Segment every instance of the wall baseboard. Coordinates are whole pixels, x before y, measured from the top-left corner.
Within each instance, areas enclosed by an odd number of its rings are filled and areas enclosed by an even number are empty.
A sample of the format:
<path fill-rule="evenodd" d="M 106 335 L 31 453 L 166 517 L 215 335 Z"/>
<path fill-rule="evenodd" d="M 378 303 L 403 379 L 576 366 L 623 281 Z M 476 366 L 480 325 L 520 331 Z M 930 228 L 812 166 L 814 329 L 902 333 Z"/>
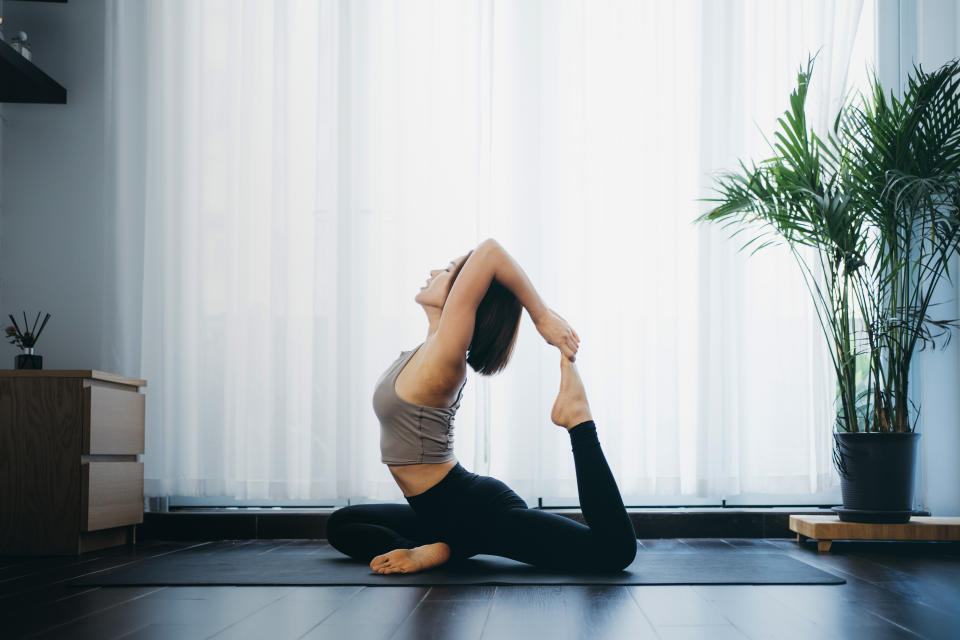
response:
<path fill-rule="evenodd" d="M 142 540 L 299 539 L 326 539 L 326 521 L 335 509 L 329 508 L 305 509 L 205 509 L 179 509 L 167 512 L 145 512 L 143 523 L 137 526 L 137 539 Z M 788 526 L 790 514 L 819 515 L 835 515 L 828 509 L 799 507 L 794 509 L 778 507 L 774 508 L 672 509 L 627 509 L 639 538 L 777 538 L 796 537 Z M 553 508 L 544 510 L 583 522 L 582 512 L 577 508 Z M 918 511 L 916 515 L 930 515 Z"/>

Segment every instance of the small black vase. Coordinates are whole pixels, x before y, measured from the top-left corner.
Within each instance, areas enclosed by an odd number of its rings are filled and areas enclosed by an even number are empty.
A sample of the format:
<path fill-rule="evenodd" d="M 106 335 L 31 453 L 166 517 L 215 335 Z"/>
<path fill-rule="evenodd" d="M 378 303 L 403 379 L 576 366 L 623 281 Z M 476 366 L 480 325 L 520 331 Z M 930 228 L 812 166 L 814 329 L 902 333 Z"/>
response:
<path fill-rule="evenodd" d="M 838 447 L 843 507 L 832 507 L 841 521 L 881 523 L 891 524 L 909 522 L 912 512 L 915 460 L 920 433 L 886 433 L 868 432 L 850 433 L 840 432 L 834 434 Z"/>
<path fill-rule="evenodd" d="M 42 356 L 40 355 L 33 354 L 33 348 L 25 349 L 25 353 L 15 356 L 15 369 L 32 369 L 37 370 L 42 369 Z"/>

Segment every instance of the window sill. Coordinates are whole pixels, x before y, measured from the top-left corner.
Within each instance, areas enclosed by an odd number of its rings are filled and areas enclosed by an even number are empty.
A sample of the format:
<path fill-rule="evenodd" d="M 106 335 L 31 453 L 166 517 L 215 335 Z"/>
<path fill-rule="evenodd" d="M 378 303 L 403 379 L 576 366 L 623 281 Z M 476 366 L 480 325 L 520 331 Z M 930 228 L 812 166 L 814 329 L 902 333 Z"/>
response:
<path fill-rule="evenodd" d="M 322 539 L 326 537 L 326 521 L 335 508 L 180 508 L 167 512 L 144 512 L 144 521 L 138 528 L 137 539 L 188 540 L 261 539 Z M 792 507 L 691 507 L 687 508 L 627 508 L 639 538 L 783 538 L 796 536 L 788 528 L 789 514 L 834 515 L 828 508 Z M 584 522 L 580 508 L 548 508 L 543 510 Z M 919 510 L 916 515 L 930 515 Z"/>

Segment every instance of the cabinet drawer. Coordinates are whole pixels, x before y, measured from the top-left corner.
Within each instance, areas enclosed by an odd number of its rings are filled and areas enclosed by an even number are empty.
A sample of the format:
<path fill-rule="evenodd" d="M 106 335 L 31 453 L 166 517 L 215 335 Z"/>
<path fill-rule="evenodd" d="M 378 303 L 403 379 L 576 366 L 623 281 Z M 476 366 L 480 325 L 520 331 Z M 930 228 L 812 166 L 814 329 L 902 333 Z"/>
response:
<path fill-rule="evenodd" d="M 81 531 L 92 531 L 142 522 L 143 496 L 143 462 L 106 461 L 82 463 L 81 482 Z"/>
<path fill-rule="evenodd" d="M 138 454 L 144 452 L 145 395 L 138 392 L 97 386 L 91 386 L 83 388 L 83 454 Z"/>

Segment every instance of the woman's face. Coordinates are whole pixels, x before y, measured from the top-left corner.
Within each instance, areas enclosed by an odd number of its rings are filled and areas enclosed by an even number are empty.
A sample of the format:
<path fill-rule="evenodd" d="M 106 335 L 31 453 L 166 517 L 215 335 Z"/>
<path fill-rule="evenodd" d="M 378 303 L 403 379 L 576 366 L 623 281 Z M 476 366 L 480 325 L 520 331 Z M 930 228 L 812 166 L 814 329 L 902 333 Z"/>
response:
<path fill-rule="evenodd" d="M 442 309 L 449 293 L 454 275 L 466 260 L 468 255 L 464 255 L 451 261 L 441 269 L 430 270 L 430 276 L 414 299 L 423 306 L 432 306 Z"/>

